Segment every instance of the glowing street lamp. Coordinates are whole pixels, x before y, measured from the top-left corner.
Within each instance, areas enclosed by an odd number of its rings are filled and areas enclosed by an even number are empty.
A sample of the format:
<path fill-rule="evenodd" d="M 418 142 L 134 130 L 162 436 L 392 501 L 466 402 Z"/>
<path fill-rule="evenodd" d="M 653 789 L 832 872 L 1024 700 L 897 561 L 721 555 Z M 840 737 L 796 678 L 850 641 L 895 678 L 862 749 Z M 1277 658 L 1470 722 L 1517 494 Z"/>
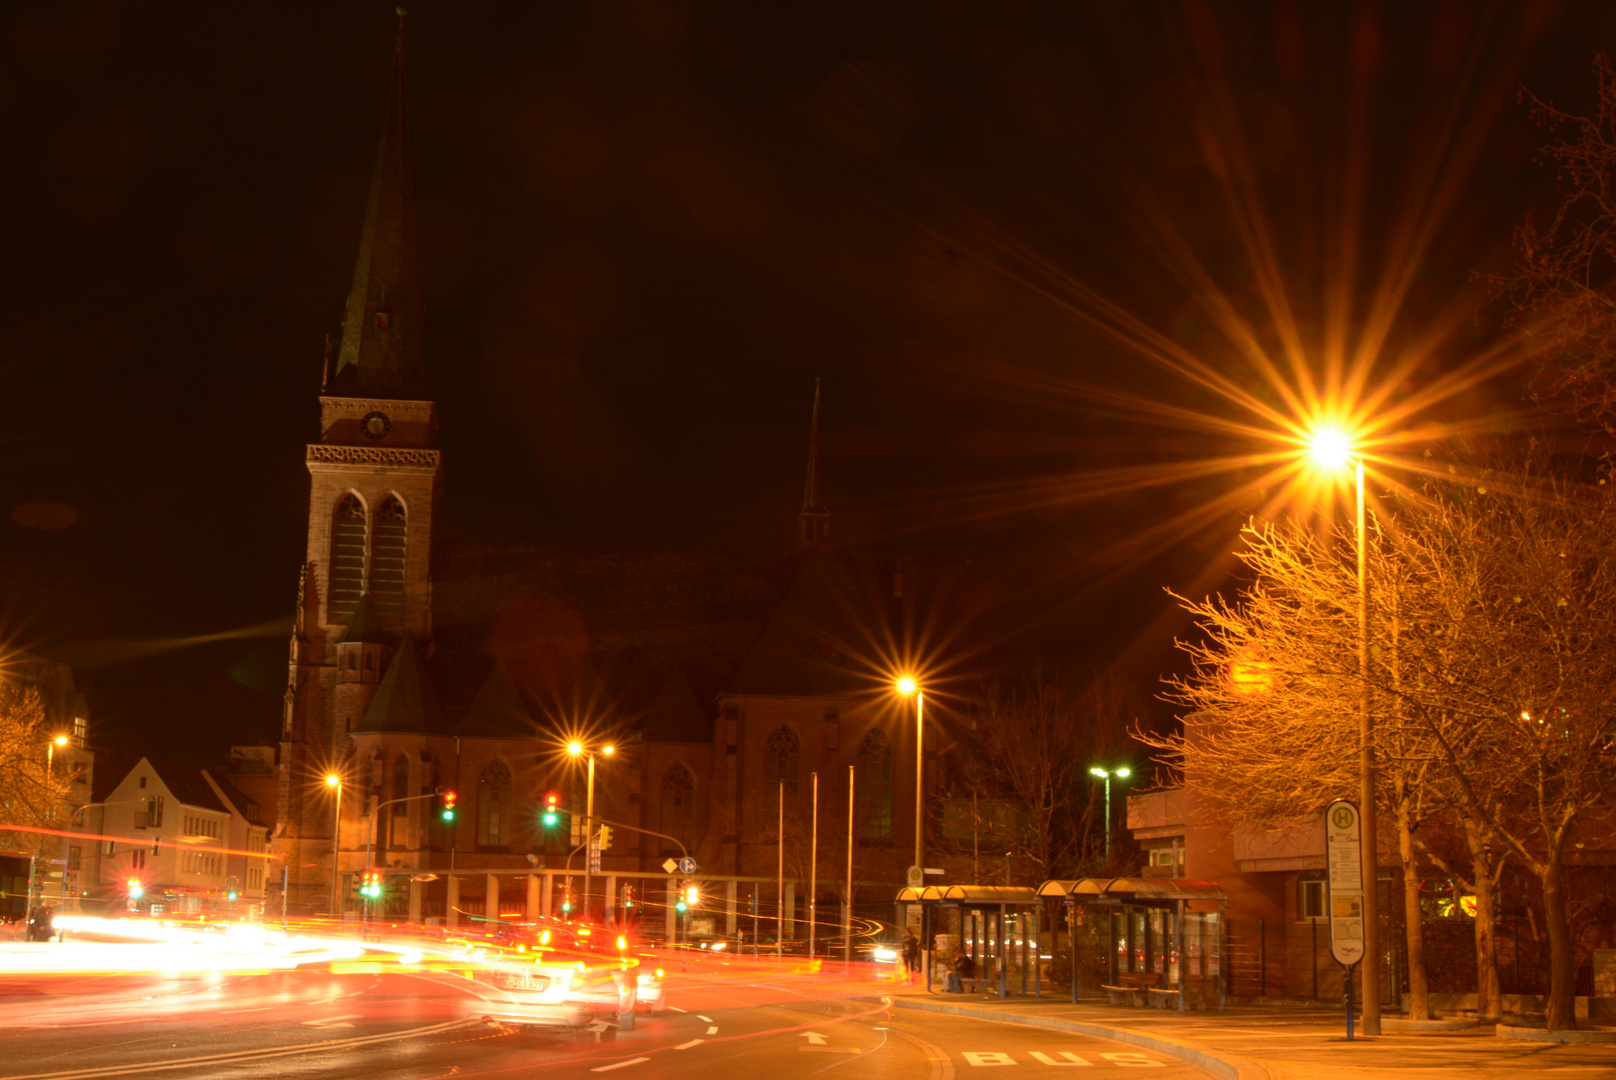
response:
<path fill-rule="evenodd" d="M 335 791 L 335 799 L 332 860 L 333 864 L 330 903 L 330 910 L 333 918 L 340 914 L 338 906 L 338 891 L 341 809 L 343 785 L 341 776 L 334 772 L 325 775 L 324 784 Z"/>
<path fill-rule="evenodd" d="M 1131 769 L 1125 766 L 1109 770 L 1096 765 L 1089 770 L 1091 774 L 1104 779 L 1105 819 L 1105 855 L 1108 863 L 1111 855 L 1111 805 L 1110 794 L 1111 778 L 1114 776 L 1120 779 L 1125 779 L 1131 776 Z"/>
<path fill-rule="evenodd" d="M 923 839 L 923 750 L 924 693 L 913 676 L 904 674 L 895 681 L 895 688 L 902 697 L 914 696 L 916 703 L 916 781 L 915 804 L 914 865 L 922 874 L 921 883 L 924 884 Z"/>
<path fill-rule="evenodd" d="M 593 794 L 595 771 L 596 752 L 575 739 L 568 744 L 567 751 L 574 758 L 583 757 L 587 760 L 586 816 L 585 844 L 594 836 L 593 811 Z M 586 859 L 582 914 L 587 915 L 589 900 L 592 888 L 592 867 Z M 615 747 L 609 743 L 599 749 L 600 756 L 609 757 L 615 753 Z"/>
<path fill-rule="evenodd" d="M 1354 464 L 1356 492 L 1356 539 L 1358 599 L 1360 696 L 1360 804 L 1365 958 L 1362 976 L 1364 1035 L 1380 1035 L 1378 920 L 1378 851 L 1375 804 L 1375 766 L 1372 743 L 1373 723 L 1370 706 L 1368 596 L 1364 460 L 1348 434 L 1337 427 L 1317 427 L 1307 439 L 1313 460 L 1324 469 L 1337 469 L 1349 463 Z"/>

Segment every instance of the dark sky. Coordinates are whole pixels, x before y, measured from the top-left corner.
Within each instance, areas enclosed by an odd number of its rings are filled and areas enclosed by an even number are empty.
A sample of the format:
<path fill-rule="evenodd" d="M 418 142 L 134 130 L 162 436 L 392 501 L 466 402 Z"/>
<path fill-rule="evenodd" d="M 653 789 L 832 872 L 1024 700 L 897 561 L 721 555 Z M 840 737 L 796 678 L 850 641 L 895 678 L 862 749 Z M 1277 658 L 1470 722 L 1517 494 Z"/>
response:
<path fill-rule="evenodd" d="M 1462 364 L 1497 333 L 1474 274 L 1506 265 L 1510 226 L 1551 188 L 1530 157 L 1541 137 L 1514 98 L 1520 82 L 1576 108 L 1591 100 L 1593 51 L 1612 38 L 1616 6 L 1537 4 L 830 2 L 423 3 L 408 15 L 410 86 L 430 333 L 428 356 L 447 474 L 438 535 L 770 550 L 791 543 L 814 376 L 825 377 L 826 477 L 838 537 L 868 553 L 970 556 L 1025 626 L 1024 648 L 1084 671 L 1116 660 L 1144 685 L 1171 661 L 1172 603 L 1161 590 L 1215 588 L 1246 505 L 1185 519 L 1248 473 L 1151 487 L 1151 469 L 1244 448 L 1212 426 L 1150 413 L 1153 405 L 1252 419 L 1136 347 L 1154 333 L 1275 400 L 1207 312 L 1224 301 L 1249 315 L 1262 348 L 1280 348 L 1232 189 L 1253 197 L 1302 341 L 1318 342 L 1343 219 L 1360 222 L 1354 326 L 1390 265 L 1409 265 L 1386 355 L 1461 310 L 1397 395 Z M 307 524 L 303 445 L 316 431 L 321 338 L 339 329 L 385 97 L 395 20 L 389 4 L 44 3 L 0 4 L 0 572 L 6 640 L 74 663 L 102 745 L 208 763 L 232 743 L 276 736 L 286 631 Z M 1435 410 L 1445 420 L 1519 405 L 1520 378 L 1506 375 Z M 1402 240 L 1428 224 L 1429 237 L 1404 264 Z"/>

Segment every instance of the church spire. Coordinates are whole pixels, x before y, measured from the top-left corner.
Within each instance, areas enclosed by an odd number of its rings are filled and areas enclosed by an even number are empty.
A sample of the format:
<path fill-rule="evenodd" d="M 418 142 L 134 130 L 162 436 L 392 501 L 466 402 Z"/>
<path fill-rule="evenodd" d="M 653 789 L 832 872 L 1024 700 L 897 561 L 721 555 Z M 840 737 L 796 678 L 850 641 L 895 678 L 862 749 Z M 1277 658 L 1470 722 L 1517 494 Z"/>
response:
<path fill-rule="evenodd" d="M 399 26 L 386 119 L 374 170 L 354 277 L 347 303 L 341 343 L 324 392 L 341 397 L 367 396 L 399 400 L 425 400 L 424 311 L 419 274 L 412 160 L 408 119 L 403 24 L 404 8 L 398 8 Z"/>
<path fill-rule="evenodd" d="M 820 380 L 816 377 L 809 446 L 809 457 L 802 509 L 799 515 L 799 544 L 804 547 L 828 546 L 830 535 L 830 514 L 822 499 L 820 488 Z"/>

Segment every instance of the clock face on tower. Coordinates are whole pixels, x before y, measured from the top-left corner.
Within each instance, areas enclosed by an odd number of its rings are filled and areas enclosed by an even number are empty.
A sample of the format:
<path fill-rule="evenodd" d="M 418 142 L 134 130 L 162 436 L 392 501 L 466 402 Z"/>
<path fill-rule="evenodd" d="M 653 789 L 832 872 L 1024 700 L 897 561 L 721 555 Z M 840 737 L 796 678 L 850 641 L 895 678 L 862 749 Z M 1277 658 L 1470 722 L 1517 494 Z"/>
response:
<path fill-rule="evenodd" d="M 373 440 L 379 440 L 386 436 L 390 429 L 390 420 L 385 414 L 378 411 L 369 413 L 361 419 L 361 429 L 366 437 Z"/>

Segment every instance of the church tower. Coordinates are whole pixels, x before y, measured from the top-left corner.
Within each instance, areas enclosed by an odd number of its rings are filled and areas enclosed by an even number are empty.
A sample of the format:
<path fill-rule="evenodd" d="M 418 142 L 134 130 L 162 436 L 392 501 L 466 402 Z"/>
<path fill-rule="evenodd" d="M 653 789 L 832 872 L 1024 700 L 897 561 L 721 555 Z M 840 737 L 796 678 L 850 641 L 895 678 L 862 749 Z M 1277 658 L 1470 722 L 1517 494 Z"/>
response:
<path fill-rule="evenodd" d="M 424 308 L 418 264 L 416 222 L 401 19 L 387 111 L 338 348 L 327 347 L 322 369 L 320 439 L 306 448 L 311 490 L 306 559 L 301 573 L 282 736 L 276 857 L 287 868 L 288 910 L 326 912 L 332 885 L 334 848 L 358 846 L 363 839 L 336 833 L 336 792 L 323 779 L 333 772 L 343 778 L 344 798 L 359 802 L 371 789 L 369 765 L 350 761 L 350 734 L 362 719 L 396 650 L 431 642 L 430 553 L 434 508 L 441 489 L 441 458 L 434 446 L 437 414 L 426 389 Z"/>

